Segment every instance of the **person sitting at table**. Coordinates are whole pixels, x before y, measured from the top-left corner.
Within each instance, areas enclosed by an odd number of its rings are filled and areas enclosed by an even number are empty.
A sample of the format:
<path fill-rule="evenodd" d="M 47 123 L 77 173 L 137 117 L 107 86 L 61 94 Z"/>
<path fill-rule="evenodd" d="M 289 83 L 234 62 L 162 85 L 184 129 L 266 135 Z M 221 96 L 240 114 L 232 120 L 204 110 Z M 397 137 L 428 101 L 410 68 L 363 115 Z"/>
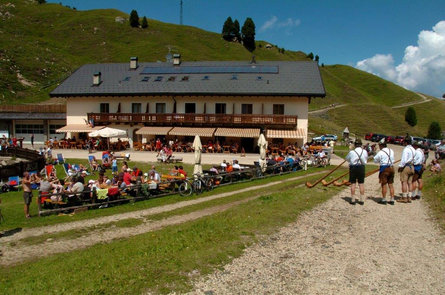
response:
<path fill-rule="evenodd" d="M 126 185 L 127 186 L 131 185 L 131 178 L 132 180 L 131 173 L 132 171 L 129 167 L 126 171 L 125 173 L 124 171 L 123 177 L 123 181 Z"/>
<path fill-rule="evenodd" d="M 184 169 L 182 165 L 181 164 L 178 168 L 178 175 L 182 177 L 184 180 L 187 176 L 187 173 Z"/>
<path fill-rule="evenodd" d="M 233 166 L 229 163 L 227 163 L 226 173 L 227 172 L 228 173 L 233 172 Z"/>
<path fill-rule="evenodd" d="M 165 147 L 165 161 L 163 161 L 168 163 L 170 160 L 173 154 L 173 152 L 171 148 L 169 147 Z"/>
<path fill-rule="evenodd" d="M 215 175 L 219 174 L 219 172 L 216 166 L 215 165 L 213 166 L 208 170 L 213 174 L 217 174 Z"/>
<path fill-rule="evenodd" d="M 219 142 L 220 141 L 216 141 L 216 142 L 214 146 L 214 152 L 218 153 L 222 153 L 222 148 Z"/>
<path fill-rule="evenodd" d="M 129 167 L 128 166 L 127 162 L 125 161 L 124 160 L 121 168 L 121 172 L 126 172 Z"/>
<path fill-rule="evenodd" d="M 241 170 L 243 169 L 239 164 L 238 160 L 233 160 L 233 164 L 232 166 L 233 170 Z"/>
<path fill-rule="evenodd" d="M 221 168 L 222 171 L 226 171 L 227 169 L 227 163 L 225 159 L 224 159 L 222 163 L 220 164 Z"/>

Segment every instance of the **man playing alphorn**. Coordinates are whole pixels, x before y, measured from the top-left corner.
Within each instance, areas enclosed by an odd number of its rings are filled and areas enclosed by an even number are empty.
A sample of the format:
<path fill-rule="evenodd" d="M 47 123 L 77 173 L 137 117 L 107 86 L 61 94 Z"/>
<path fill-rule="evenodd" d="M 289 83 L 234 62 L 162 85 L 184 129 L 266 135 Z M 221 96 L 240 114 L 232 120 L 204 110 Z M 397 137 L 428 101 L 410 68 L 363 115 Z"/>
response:
<path fill-rule="evenodd" d="M 425 160 L 424 149 L 423 151 L 421 142 L 415 142 L 414 141 L 413 146 L 415 149 L 415 154 L 413 162 L 414 168 L 414 172 L 412 186 L 413 184 L 412 190 L 413 194 L 412 195 L 412 200 L 419 199 L 421 198 L 422 194 L 423 183 L 422 176 L 424 169 Z M 416 191 L 417 189 L 417 193 L 415 193 Z"/>
<path fill-rule="evenodd" d="M 400 178 L 402 189 L 402 198 L 397 200 L 400 202 L 405 203 L 411 203 L 412 189 L 412 180 L 414 173 L 414 168 L 413 166 L 415 153 L 415 149 L 411 145 L 412 140 L 409 135 L 405 137 L 404 142 L 405 147 L 402 152 L 402 155 L 398 170 L 400 174 Z"/>
<path fill-rule="evenodd" d="M 356 202 L 355 191 L 357 181 L 359 185 L 360 195 L 359 205 L 364 205 L 364 187 L 365 169 L 365 165 L 367 162 L 368 157 L 368 153 L 362 148 L 362 144 L 361 140 L 357 138 L 354 143 L 355 148 L 349 152 L 345 159 L 349 162 L 349 171 L 350 169 L 349 177 L 349 181 L 351 184 L 351 199 L 350 203 L 355 206 Z"/>
<path fill-rule="evenodd" d="M 381 185 L 382 193 L 382 199 L 379 203 L 386 205 L 387 203 L 386 196 L 388 187 L 389 187 L 390 197 L 390 201 L 388 202 L 390 205 L 394 205 L 394 185 L 393 187 L 394 179 L 394 175 L 395 173 L 393 165 L 394 161 L 394 152 L 392 149 L 388 148 L 384 137 L 379 143 L 379 147 L 380 151 L 376 155 L 374 158 L 374 163 L 379 163 L 380 167 L 379 174 L 379 181 Z"/>

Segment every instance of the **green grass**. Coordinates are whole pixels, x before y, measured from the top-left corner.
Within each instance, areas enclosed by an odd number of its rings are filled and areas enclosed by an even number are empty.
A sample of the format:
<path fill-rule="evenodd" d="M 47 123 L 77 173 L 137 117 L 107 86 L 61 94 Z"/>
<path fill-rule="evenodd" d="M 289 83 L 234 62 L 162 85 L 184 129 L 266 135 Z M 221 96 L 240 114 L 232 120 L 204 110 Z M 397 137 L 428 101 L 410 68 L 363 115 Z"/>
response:
<path fill-rule="evenodd" d="M 190 287 L 190 279 L 198 274 L 203 275 L 210 273 L 240 255 L 245 247 L 274 232 L 279 228 L 295 220 L 300 213 L 328 199 L 337 190 L 315 190 L 309 195 L 307 189 L 297 188 L 288 188 L 283 191 L 269 194 L 209 217 L 205 217 L 195 221 L 169 227 L 161 230 L 106 244 L 99 244 L 87 249 L 60 254 L 14 267 L 0 268 L 0 292 L 7 294 L 31 293 L 35 294 L 86 293 L 103 293 L 132 294 L 150 291 L 162 293 L 187 291 Z"/>
<path fill-rule="evenodd" d="M 146 216 L 147 220 L 154 221 L 163 219 L 177 215 L 184 215 L 196 211 L 215 206 L 223 205 L 253 197 L 257 197 L 290 189 L 299 186 L 303 186 L 306 181 L 314 182 L 322 176 L 318 175 L 315 175 L 297 180 L 268 186 L 267 192 L 262 188 L 257 189 L 242 193 L 234 193 L 233 195 L 221 198 L 215 199 L 165 212 Z M 139 218 L 130 218 L 117 221 L 100 224 L 83 228 L 74 229 L 61 232 L 44 234 L 37 236 L 27 237 L 13 244 L 22 243 L 29 245 L 33 245 L 41 243 L 51 239 L 52 241 L 64 239 L 74 239 L 86 234 L 88 234 L 113 227 L 122 227 L 129 228 L 143 224 L 143 220 Z M 203 198 L 216 193 L 223 193 L 219 191 L 206 192 L 199 197 Z M 332 175 L 332 177 L 336 177 L 344 172 L 340 170 Z M 324 190 L 328 190 L 320 185 L 315 191 Z M 229 191 L 226 186 L 226 192 L 233 190 L 233 186 Z M 328 189 L 337 189 L 333 186 Z M 277 179 L 271 178 L 274 182 Z"/>
<path fill-rule="evenodd" d="M 445 178 L 443 173 L 436 175 L 432 175 L 430 172 L 426 171 L 423 178 L 424 182 L 423 197 L 427 202 L 432 212 L 435 219 L 440 225 L 442 230 L 445 231 Z"/>

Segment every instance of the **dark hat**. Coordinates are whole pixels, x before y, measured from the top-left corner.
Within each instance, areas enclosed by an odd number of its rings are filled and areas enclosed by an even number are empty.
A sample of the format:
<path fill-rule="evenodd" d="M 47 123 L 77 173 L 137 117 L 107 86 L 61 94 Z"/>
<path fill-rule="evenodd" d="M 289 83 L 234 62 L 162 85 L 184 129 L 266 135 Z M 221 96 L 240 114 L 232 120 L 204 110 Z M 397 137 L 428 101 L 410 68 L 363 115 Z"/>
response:
<path fill-rule="evenodd" d="M 357 146 L 361 146 L 362 144 L 362 142 L 360 138 L 356 138 L 354 143 L 356 147 Z"/>

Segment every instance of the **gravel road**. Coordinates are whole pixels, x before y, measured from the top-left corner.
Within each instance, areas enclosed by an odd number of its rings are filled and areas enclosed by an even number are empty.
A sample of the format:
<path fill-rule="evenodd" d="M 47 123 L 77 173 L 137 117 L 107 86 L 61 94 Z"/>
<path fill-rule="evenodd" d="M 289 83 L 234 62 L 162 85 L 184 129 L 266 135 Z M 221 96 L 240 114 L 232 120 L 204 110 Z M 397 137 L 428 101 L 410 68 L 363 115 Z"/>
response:
<path fill-rule="evenodd" d="M 222 269 L 196 282 L 192 294 L 379 294 L 445 294 L 445 239 L 429 216 L 428 210 L 422 199 L 411 204 L 381 205 L 376 202 L 379 195 L 377 175 L 375 173 L 366 180 L 366 193 L 367 199 L 364 206 L 352 206 L 344 199 L 350 196 L 348 188 L 344 190 L 327 202 L 304 214 L 296 221 L 260 243 L 245 250 L 244 254 Z M 396 181 L 396 193 L 400 191 L 400 183 Z"/>

